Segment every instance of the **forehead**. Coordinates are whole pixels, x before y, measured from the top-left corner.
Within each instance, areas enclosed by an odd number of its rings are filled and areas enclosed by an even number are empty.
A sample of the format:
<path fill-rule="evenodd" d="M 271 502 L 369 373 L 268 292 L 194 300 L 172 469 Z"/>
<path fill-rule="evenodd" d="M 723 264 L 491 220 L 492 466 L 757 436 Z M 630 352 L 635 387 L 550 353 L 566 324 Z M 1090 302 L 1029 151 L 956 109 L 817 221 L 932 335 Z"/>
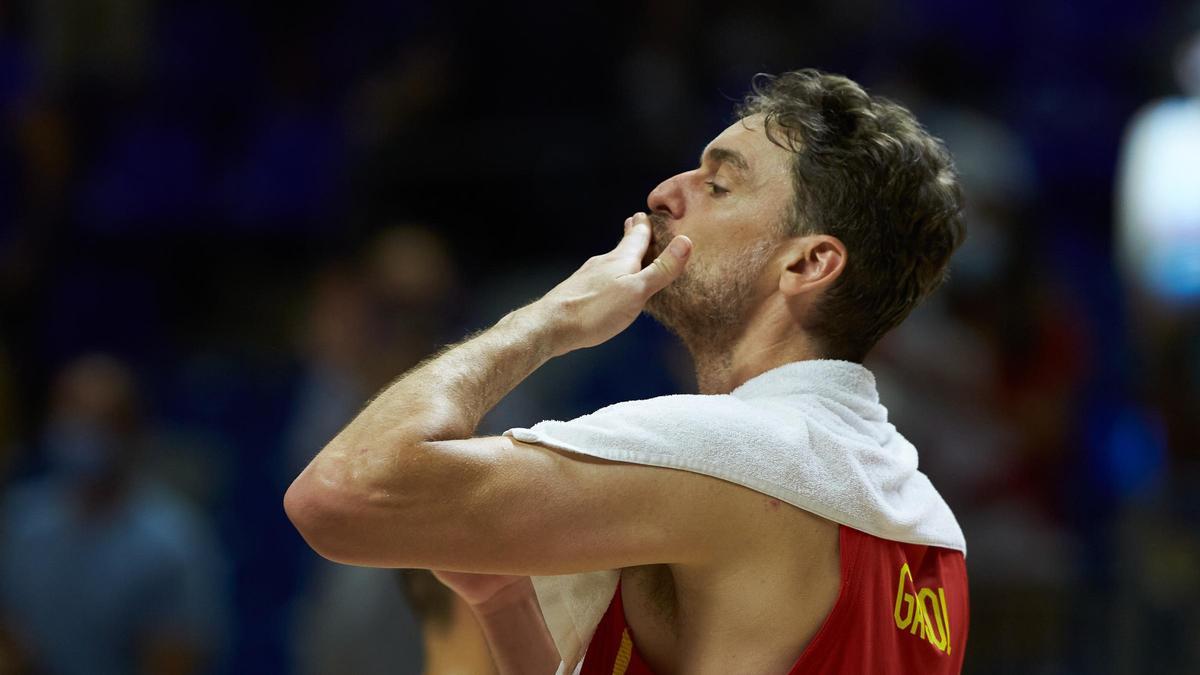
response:
<path fill-rule="evenodd" d="M 748 166 L 748 173 L 757 183 L 769 183 L 778 180 L 788 182 L 790 152 L 771 141 L 765 132 L 764 119 L 762 115 L 754 115 L 736 121 L 719 134 L 705 149 L 706 154 L 715 149 L 732 150 L 744 157 Z"/>

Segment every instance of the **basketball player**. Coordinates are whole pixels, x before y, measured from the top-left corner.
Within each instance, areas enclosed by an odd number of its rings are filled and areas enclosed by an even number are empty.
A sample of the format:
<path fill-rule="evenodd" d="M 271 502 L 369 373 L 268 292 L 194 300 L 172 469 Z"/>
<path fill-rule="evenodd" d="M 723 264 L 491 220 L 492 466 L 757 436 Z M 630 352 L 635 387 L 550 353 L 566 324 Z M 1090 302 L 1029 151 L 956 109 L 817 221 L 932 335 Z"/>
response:
<path fill-rule="evenodd" d="M 916 469 L 916 454 L 888 423 L 862 360 L 875 343 L 942 282 L 951 254 L 961 241 L 960 193 L 948 154 L 902 106 L 871 96 L 848 78 L 805 70 L 757 80 L 734 122 L 705 148 L 698 167 L 665 180 L 649 194 L 648 211 L 625 220 L 623 237 L 612 251 L 593 258 L 544 297 L 503 317 L 495 326 L 423 363 L 386 388 L 322 450 L 288 490 L 284 508 L 312 548 L 330 559 L 357 565 L 432 568 L 474 608 L 502 673 L 570 673 L 547 626 L 529 577 L 620 569 L 619 583 L 576 673 L 737 673 L 955 673 L 960 670 L 968 625 L 966 575 L 961 531 L 931 486 L 925 507 L 866 513 L 855 505 L 928 481 Z M 603 458 L 598 451 L 513 438 L 473 438 L 476 424 L 502 397 L 548 359 L 605 342 L 625 329 L 644 309 L 677 334 L 692 354 L 701 396 L 688 397 L 697 407 L 780 415 L 779 429 L 745 430 L 745 439 L 778 432 L 809 450 L 797 463 L 837 461 L 873 448 L 860 473 L 801 487 L 713 477 L 726 470 L 704 439 L 744 453 L 725 431 L 737 418 L 663 414 L 647 424 L 629 410 L 676 410 L 668 399 L 626 403 L 564 425 L 619 439 L 631 424 L 630 438 L 678 434 L 677 454 L 713 457 L 714 470 L 653 466 L 630 441 L 630 462 Z M 946 546 L 921 536 L 923 512 L 951 523 Z M 891 483 L 872 482 L 873 464 L 899 466 Z M 785 390 L 782 404 L 758 405 L 754 392 Z M 810 440 L 854 437 L 845 447 Z"/>

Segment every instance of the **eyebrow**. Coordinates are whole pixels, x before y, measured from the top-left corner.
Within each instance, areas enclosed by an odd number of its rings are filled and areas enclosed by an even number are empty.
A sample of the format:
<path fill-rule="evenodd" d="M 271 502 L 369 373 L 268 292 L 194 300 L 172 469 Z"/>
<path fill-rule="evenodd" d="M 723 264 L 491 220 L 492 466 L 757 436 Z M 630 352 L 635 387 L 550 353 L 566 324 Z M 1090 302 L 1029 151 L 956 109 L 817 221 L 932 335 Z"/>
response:
<path fill-rule="evenodd" d="M 749 163 L 742 154 L 734 150 L 717 146 L 708 148 L 702 156 L 701 163 L 703 163 L 703 159 L 707 158 L 711 161 L 730 164 L 743 174 L 750 173 Z"/>

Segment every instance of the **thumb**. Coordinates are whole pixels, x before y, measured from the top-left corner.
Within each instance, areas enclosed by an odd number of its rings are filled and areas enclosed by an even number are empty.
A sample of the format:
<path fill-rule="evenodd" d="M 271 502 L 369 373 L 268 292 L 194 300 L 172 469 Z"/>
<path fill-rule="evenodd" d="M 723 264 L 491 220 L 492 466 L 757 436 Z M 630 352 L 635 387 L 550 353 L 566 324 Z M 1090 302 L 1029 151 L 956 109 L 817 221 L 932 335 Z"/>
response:
<path fill-rule="evenodd" d="M 681 274 L 692 251 L 693 245 L 690 239 L 683 235 L 678 235 L 670 243 L 662 253 L 649 265 L 634 275 L 645 283 L 648 296 L 656 293 L 672 282 Z"/>

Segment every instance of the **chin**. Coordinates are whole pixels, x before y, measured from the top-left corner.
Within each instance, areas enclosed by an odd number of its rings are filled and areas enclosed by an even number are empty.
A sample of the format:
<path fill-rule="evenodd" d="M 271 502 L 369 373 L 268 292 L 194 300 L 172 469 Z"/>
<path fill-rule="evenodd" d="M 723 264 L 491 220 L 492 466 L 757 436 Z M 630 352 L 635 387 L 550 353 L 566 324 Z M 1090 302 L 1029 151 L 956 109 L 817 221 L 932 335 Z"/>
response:
<path fill-rule="evenodd" d="M 680 295 L 681 288 L 669 286 L 649 298 L 644 308 L 645 313 L 678 337 L 686 339 L 690 333 L 689 329 L 691 322 L 687 319 L 688 311 L 684 304 L 687 300 Z"/>

